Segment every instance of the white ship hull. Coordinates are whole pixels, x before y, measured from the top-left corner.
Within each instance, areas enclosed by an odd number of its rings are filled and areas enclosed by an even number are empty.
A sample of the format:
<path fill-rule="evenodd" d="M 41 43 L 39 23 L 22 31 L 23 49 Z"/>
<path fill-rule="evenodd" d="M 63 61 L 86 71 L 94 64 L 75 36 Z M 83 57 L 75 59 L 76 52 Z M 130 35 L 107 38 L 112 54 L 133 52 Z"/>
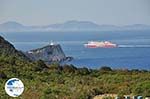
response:
<path fill-rule="evenodd" d="M 90 41 L 92 42 L 88 42 L 87 44 L 84 44 L 85 47 L 90 48 L 116 48 L 117 46 L 118 45 L 107 41 L 103 42 L 98 42 Z"/>

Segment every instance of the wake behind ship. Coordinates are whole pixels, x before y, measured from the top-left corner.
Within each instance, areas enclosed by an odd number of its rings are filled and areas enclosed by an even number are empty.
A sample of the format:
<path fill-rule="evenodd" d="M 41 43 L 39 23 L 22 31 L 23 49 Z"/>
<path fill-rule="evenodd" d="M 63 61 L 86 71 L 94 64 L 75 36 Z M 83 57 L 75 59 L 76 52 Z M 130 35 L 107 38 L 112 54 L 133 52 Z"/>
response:
<path fill-rule="evenodd" d="M 85 47 L 90 48 L 114 48 L 118 47 L 118 45 L 114 43 L 107 41 L 102 42 L 94 41 L 90 41 L 86 44 L 84 44 Z"/>

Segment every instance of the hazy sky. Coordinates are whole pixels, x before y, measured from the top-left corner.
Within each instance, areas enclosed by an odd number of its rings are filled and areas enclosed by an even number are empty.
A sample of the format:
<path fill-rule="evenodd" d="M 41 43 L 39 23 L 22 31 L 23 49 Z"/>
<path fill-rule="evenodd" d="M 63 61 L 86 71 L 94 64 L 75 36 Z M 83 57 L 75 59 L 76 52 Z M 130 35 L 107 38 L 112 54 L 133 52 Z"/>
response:
<path fill-rule="evenodd" d="M 61 23 L 70 20 L 88 21 L 92 21 L 98 24 L 111 24 L 118 25 L 139 24 L 149 24 L 150 26 L 150 0 L 0 0 L 0 23 L 2 23 L 8 21 L 16 21 L 21 23 L 25 25 L 45 25 L 55 23 Z"/>

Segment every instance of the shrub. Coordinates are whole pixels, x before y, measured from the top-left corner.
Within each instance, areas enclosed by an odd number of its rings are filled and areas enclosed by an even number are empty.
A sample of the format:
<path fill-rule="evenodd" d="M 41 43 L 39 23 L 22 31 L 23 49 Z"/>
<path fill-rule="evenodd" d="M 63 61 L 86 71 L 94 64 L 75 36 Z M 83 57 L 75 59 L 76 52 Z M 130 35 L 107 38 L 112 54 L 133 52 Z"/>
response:
<path fill-rule="evenodd" d="M 48 68 L 46 64 L 45 65 L 44 61 L 40 60 L 38 60 L 34 66 L 34 71 L 41 71 L 45 69 L 46 68 Z"/>
<path fill-rule="evenodd" d="M 63 67 L 63 71 L 66 73 L 76 73 L 74 72 L 78 69 L 72 65 L 64 65 Z"/>
<path fill-rule="evenodd" d="M 90 74 L 90 72 L 88 68 L 84 67 L 82 68 L 78 68 L 77 72 L 79 73 L 77 74 L 85 75 Z"/>
<path fill-rule="evenodd" d="M 112 71 L 112 69 L 110 67 L 104 66 L 100 68 L 100 71 Z"/>
<path fill-rule="evenodd" d="M 0 78 L 5 79 L 7 78 L 7 75 L 2 71 L 0 71 Z"/>
<path fill-rule="evenodd" d="M 139 95 L 146 96 L 150 96 L 150 81 L 144 81 L 146 82 L 138 83 L 133 90 L 133 93 Z"/>
<path fill-rule="evenodd" d="M 50 70 L 60 71 L 59 72 L 63 70 L 62 66 L 59 65 L 59 63 L 52 63 L 49 67 Z"/>

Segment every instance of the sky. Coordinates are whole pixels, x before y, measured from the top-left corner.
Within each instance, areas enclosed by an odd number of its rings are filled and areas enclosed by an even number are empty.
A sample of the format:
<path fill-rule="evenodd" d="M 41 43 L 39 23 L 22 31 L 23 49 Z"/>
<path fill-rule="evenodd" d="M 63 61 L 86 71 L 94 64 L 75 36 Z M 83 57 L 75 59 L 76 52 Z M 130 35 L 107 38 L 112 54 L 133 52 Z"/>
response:
<path fill-rule="evenodd" d="M 150 0 L 0 0 L 0 23 L 1 23 L 9 21 L 15 21 L 21 23 L 25 25 L 44 25 L 57 23 L 61 23 L 65 22 L 69 20 L 88 21 L 91 21 L 101 25 L 102 24 L 118 25 L 118 26 L 122 25 L 141 24 L 145 24 L 150 25 Z"/>

